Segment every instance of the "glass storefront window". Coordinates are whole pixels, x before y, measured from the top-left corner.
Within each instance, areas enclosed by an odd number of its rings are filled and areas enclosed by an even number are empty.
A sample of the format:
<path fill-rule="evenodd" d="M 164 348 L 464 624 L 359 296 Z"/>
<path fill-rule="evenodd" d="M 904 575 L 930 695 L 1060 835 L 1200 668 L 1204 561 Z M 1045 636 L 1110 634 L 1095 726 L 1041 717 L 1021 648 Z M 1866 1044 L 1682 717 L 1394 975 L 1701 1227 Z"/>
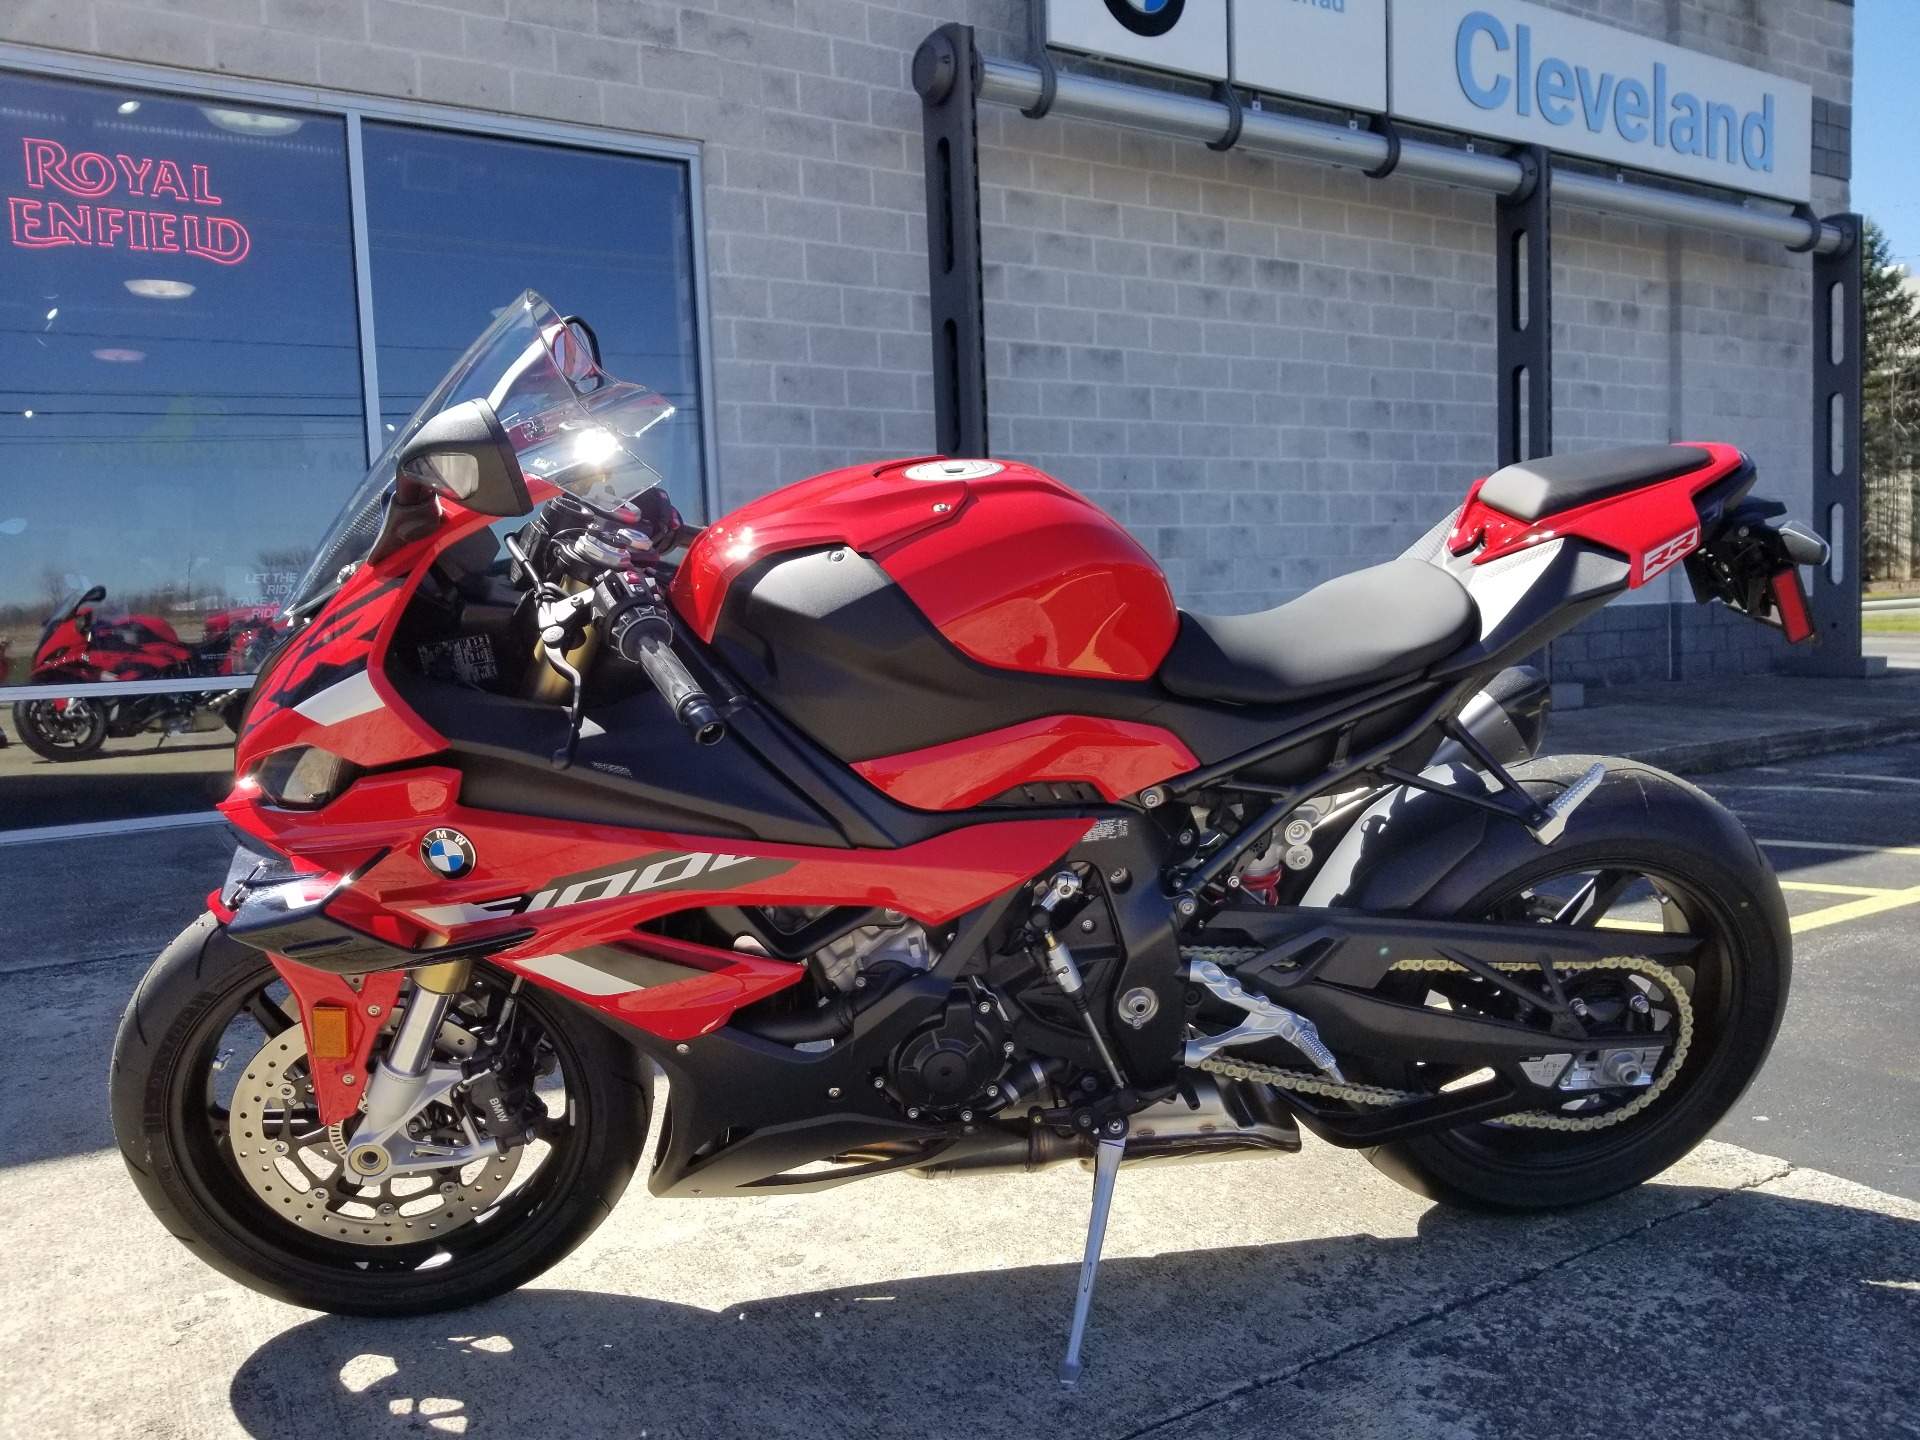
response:
<path fill-rule="evenodd" d="M 42 624 L 63 597 L 100 585 L 97 621 L 140 616 L 150 654 L 127 659 L 144 666 L 169 644 L 187 652 L 172 668 L 182 673 L 226 673 L 250 658 L 229 654 L 232 630 L 285 596 L 307 547 L 365 463 L 344 125 L 338 118 L 198 104 L 152 94 L 8 77 L 0 79 L 0 177 L 9 211 L 6 282 L 0 289 L 0 639 L 5 645 L 3 684 L 46 682 L 49 663 L 35 664 Z M 106 680 L 114 660 L 56 665 L 62 679 Z"/>
<path fill-rule="evenodd" d="M 224 722 L 275 634 L 275 616 L 331 519 L 367 469 L 369 445 L 401 422 L 500 306 L 532 287 L 596 328 L 608 370 L 668 395 L 679 414 L 649 434 L 649 455 L 689 521 L 704 520 L 705 464 L 690 162 L 575 143 L 440 130 L 353 114 L 359 101 L 309 110 L 0 71 L 0 185 L 8 210 L 0 331 L 0 830 L 197 809 L 226 790 L 232 743 Z M 362 140 L 358 189 L 348 159 L 354 126 Z M 366 254 L 354 254 L 356 206 L 368 237 Z M 170 693 L 127 695 L 130 682 L 155 682 Z"/>
<path fill-rule="evenodd" d="M 675 162 L 371 123 L 363 129 L 368 225 L 384 436 L 402 424 L 476 334 L 520 291 L 533 288 L 566 314 L 582 315 L 599 335 L 606 370 L 665 395 L 676 406 L 676 416 L 647 433 L 645 458 L 665 479 L 679 509 L 691 521 L 702 517 L 700 404 L 686 170 Z"/>

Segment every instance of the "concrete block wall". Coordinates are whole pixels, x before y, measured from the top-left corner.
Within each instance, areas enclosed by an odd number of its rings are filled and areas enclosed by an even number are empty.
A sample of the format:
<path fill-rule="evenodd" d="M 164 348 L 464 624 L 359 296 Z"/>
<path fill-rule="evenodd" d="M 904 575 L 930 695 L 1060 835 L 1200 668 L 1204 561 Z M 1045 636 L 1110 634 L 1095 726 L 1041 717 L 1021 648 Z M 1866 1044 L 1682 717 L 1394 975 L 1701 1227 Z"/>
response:
<path fill-rule="evenodd" d="M 1391 556 L 1451 506 L 1493 455 L 1491 200 L 1479 194 L 1239 155 L 990 108 L 982 128 L 994 448 L 1041 462 L 1110 507 L 1164 559 L 1183 603 L 1223 611 L 1269 606 L 1336 572 Z M 0 8 L 0 40 L 693 139 L 703 144 L 722 500 L 729 505 L 829 466 L 928 448 L 933 427 L 918 109 L 907 75 L 913 48 L 939 22 L 971 22 L 990 53 L 1026 53 L 1025 0 L 14 0 Z M 1753 448 L 1765 475 L 1805 483 L 1809 440 L 1806 261 L 1779 250 L 1562 211 L 1557 215 L 1556 419 L 1564 448 L 1692 432 Z M 1823 101 L 1850 103 L 1851 8 L 1842 0 L 1546 0 L 1561 7 L 1812 82 Z M 1820 179 L 1819 208 L 1844 204 L 1843 182 Z"/>
<path fill-rule="evenodd" d="M 982 159 L 990 401 L 995 451 L 1033 459 L 1102 503 L 1155 549 L 1184 601 L 1225 611 L 1270 605 L 1328 577 L 1399 552 L 1459 502 L 1471 473 L 1490 462 L 1493 428 L 1491 211 L 1485 197 L 1407 182 L 1374 183 L 1333 169 L 1227 154 L 1076 122 L 1039 122 L 997 108 L 983 116 Z"/>

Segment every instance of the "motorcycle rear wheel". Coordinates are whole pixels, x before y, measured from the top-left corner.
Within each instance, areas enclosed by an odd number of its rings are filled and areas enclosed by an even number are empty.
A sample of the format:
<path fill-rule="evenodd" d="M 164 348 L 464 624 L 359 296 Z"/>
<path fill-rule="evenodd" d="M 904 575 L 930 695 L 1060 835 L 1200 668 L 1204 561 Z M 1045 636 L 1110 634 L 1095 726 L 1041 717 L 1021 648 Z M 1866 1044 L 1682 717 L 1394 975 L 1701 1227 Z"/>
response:
<path fill-rule="evenodd" d="M 1587 1203 L 1638 1185 L 1674 1164 L 1701 1142 L 1736 1102 L 1763 1065 L 1785 1010 L 1791 967 L 1791 944 L 1784 904 L 1770 866 L 1730 816 L 1694 786 L 1657 770 L 1613 760 L 1605 785 L 1576 815 L 1564 840 L 1504 874 L 1459 877 L 1482 887 L 1454 912 L 1465 918 L 1512 920 L 1547 913 L 1573 876 L 1639 876 L 1622 894 L 1654 897 L 1661 929 L 1702 935 L 1707 941 L 1689 978 L 1695 1031 L 1688 1057 L 1661 1094 L 1640 1113 L 1608 1127 L 1570 1132 L 1489 1123 L 1398 1142 L 1367 1152 L 1375 1166 L 1410 1189 L 1444 1203 L 1470 1209 L 1527 1212 Z M 1579 772 L 1580 761 L 1540 762 L 1527 770 Z M 1621 955 L 1633 955 L 1629 928 L 1623 931 Z M 1417 1085 L 1410 1068 L 1399 1079 Z"/>
<path fill-rule="evenodd" d="M 65 710 L 55 709 L 61 702 L 54 700 L 17 701 L 12 709 L 15 726 L 21 739 L 33 752 L 50 761 L 63 762 L 84 759 L 99 751 L 107 737 L 108 727 L 105 711 L 99 704 L 87 699 L 73 699 L 65 702 Z"/>
<path fill-rule="evenodd" d="M 444 1233 L 420 1240 L 392 1225 L 380 1243 L 348 1241 L 275 1210 L 241 1174 L 231 1138 L 238 1097 L 221 1094 L 221 1072 L 246 1068 L 253 1041 L 228 1050 L 238 1030 L 271 1037 L 290 1021 L 274 995 L 283 988 L 268 957 L 227 937 L 209 914 L 183 932 L 148 971 L 126 1009 L 116 1039 L 110 1080 L 112 1116 L 117 1140 L 134 1183 L 159 1220 L 202 1259 L 236 1281 L 284 1302 L 339 1314 L 393 1317 L 459 1308 L 518 1287 L 558 1262 L 607 1217 L 632 1176 L 647 1132 L 648 1070 L 643 1060 L 598 1021 L 534 986 L 521 986 L 516 997 L 556 1061 L 565 1089 L 548 1148 L 475 1219 L 447 1225 Z M 287 1072 L 290 1081 L 303 1078 L 303 1059 Z M 486 981 L 503 990 L 506 977 L 494 972 Z M 332 1179 L 336 1207 L 346 1184 Z"/>

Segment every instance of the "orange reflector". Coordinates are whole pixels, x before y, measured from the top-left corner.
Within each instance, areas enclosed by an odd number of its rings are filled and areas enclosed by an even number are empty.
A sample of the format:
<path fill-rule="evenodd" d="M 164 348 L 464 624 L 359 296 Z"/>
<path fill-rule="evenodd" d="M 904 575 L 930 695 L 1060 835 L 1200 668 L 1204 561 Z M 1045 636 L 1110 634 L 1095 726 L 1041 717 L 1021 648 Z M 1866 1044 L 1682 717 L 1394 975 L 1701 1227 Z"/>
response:
<path fill-rule="evenodd" d="M 350 1058 L 351 1052 L 348 1009 L 339 1005 L 318 1004 L 312 1007 L 309 1029 L 310 1054 L 314 1059 L 334 1060 Z"/>

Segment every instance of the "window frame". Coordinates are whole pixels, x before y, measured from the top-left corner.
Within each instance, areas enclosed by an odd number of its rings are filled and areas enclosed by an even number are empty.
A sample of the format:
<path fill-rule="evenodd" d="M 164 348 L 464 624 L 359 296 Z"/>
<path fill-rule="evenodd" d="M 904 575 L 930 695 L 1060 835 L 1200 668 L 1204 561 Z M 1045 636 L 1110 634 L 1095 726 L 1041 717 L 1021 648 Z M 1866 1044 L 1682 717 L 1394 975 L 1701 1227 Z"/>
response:
<path fill-rule="evenodd" d="M 105 57 L 51 52 L 0 41 L 0 74 L 138 88 L 187 98 L 247 102 L 341 119 L 346 126 L 350 234 L 368 466 L 383 449 L 362 133 L 362 122 L 370 121 L 676 162 L 686 166 L 697 374 L 702 393 L 699 492 L 710 521 L 719 515 L 717 475 L 718 434 L 704 202 L 703 146 L 697 141 L 660 137 L 571 122 L 510 115 L 422 101 L 387 98 L 310 85 L 238 77 Z M 226 677 L 215 687 L 194 679 L 53 686 L 0 685 L 0 702 L 85 694 L 185 693 L 250 687 L 251 675 Z"/>

